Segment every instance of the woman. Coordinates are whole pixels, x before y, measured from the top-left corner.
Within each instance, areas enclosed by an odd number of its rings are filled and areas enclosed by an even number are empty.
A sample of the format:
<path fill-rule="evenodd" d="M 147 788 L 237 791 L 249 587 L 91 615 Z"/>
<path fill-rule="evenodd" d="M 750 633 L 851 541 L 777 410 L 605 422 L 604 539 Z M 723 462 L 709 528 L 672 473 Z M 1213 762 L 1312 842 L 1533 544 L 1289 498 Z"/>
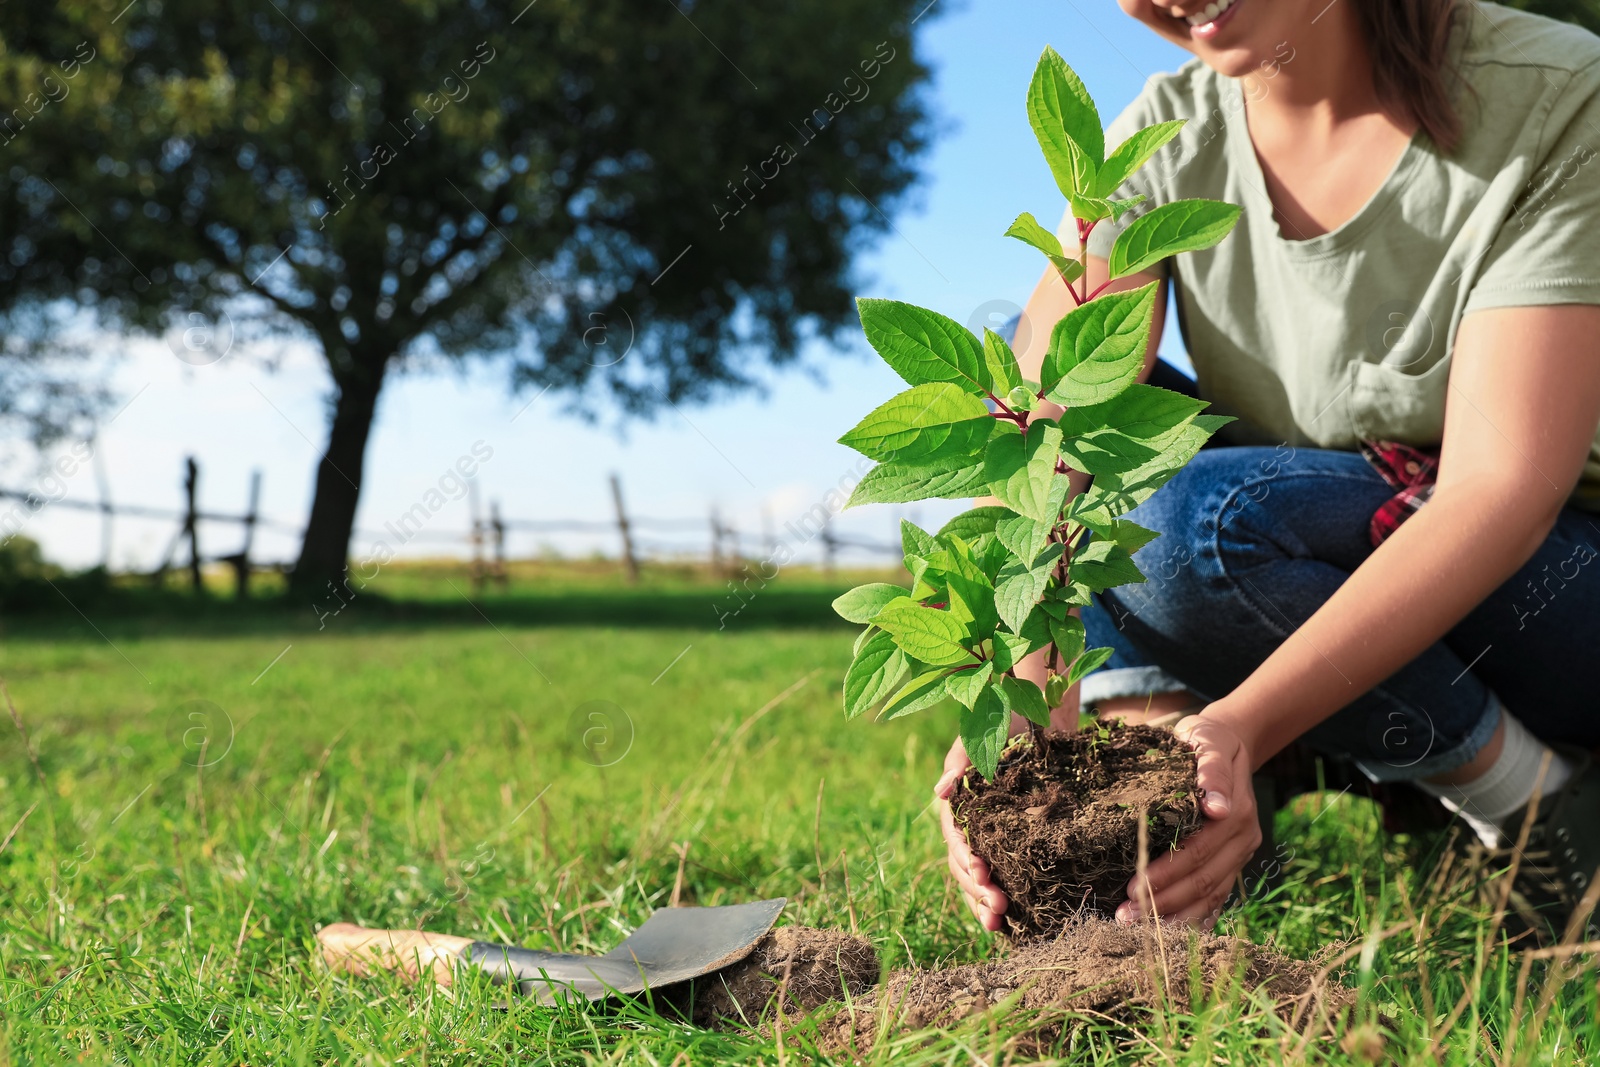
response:
<path fill-rule="evenodd" d="M 1218 248 L 1182 256 L 1112 287 L 1171 284 L 1201 396 L 1239 422 L 1129 518 L 1163 534 L 1136 557 L 1149 583 L 1109 592 L 1083 614 L 1092 645 L 1112 645 L 1115 657 L 1083 682 L 1082 702 L 1103 714 L 1189 712 L 1176 727 L 1197 749 L 1206 825 L 1179 850 L 1155 861 L 1116 912 L 1124 922 L 1152 913 L 1211 924 L 1261 840 L 1251 775 L 1291 743 L 1350 760 L 1373 782 L 1410 782 L 1461 816 L 1489 846 L 1508 846 L 1534 809 L 1523 868 L 1544 880 L 1529 887 L 1559 931 L 1600 863 L 1600 774 L 1586 753 L 1600 743 L 1600 440 L 1600 161 L 1600 39 L 1570 25 L 1471 0 L 1121 0 L 1122 9 L 1197 57 L 1176 74 L 1155 76 L 1108 133 L 1108 146 L 1154 121 L 1189 120 L 1132 184 L 1153 203 L 1200 196 L 1244 205 L 1241 223 Z M 953 875 L 985 929 L 1001 929 L 1007 901 L 942 808 Z M 1033 335 L 1023 360 L 1039 367 L 1052 324 L 1070 307 L 1063 283 L 1047 272 L 1026 308 Z M 1103 221 L 1089 237 L 1089 289 L 1104 281 L 1115 225 Z M 958 740 L 935 793 L 943 801 L 968 765 Z M 1173 372 L 1155 361 L 1159 314 L 1146 364 L 1161 385 Z M 1075 724 L 1078 704 L 1070 696 L 1057 722 Z"/>

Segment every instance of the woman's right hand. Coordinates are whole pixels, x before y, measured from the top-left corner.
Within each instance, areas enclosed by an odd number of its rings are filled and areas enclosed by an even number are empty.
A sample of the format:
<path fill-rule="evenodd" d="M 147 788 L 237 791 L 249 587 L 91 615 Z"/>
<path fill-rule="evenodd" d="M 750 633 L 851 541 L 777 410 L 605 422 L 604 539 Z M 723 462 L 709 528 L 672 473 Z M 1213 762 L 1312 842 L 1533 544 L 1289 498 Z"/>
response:
<path fill-rule="evenodd" d="M 955 824 L 949 800 L 960 781 L 972 766 L 961 741 L 958 737 L 947 754 L 942 775 L 934 789 L 935 802 L 939 805 L 941 826 L 946 842 L 949 869 L 968 906 L 986 931 L 997 932 L 1004 926 L 1004 914 L 1009 902 L 1006 896 L 991 879 L 988 863 L 974 855 L 968 845 L 964 834 Z"/>

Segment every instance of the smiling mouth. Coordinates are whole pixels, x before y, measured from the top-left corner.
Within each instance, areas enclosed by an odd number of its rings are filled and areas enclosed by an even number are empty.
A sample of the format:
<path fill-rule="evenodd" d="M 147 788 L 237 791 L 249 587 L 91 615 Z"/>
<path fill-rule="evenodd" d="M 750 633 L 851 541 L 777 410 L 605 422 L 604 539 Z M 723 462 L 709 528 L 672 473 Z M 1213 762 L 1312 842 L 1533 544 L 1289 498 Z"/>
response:
<path fill-rule="evenodd" d="M 1214 36 L 1233 16 L 1236 10 L 1245 0 L 1211 0 L 1205 8 L 1183 18 L 1188 25 L 1192 36 L 1198 39 L 1205 39 Z"/>

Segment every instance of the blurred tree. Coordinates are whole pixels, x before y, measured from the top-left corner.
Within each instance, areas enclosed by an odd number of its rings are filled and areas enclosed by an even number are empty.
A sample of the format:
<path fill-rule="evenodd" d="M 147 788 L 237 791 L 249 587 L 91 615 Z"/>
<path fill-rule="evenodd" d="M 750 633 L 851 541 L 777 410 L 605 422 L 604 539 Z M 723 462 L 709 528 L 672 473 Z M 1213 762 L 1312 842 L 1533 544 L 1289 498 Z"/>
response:
<path fill-rule="evenodd" d="M 298 328 L 323 351 L 333 383 L 326 443 L 293 586 L 315 592 L 344 573 L 368 434 L 386 372 L 409 360 L 471 355 L 507 357 L 518 387 L 572 391 L 585 404 L 598 387 L 636 413 L 749 385 L 759 364 L 791 361 L 806 337 L 834 338 L 853 321 L 851 261 L 910 183 L 927 128 L 910 26 L 928 0 L 803 0 L 767 5 L 708 0 L 69 0 L 0 7 L 0 94 L 21 104 L 0 118 L 0 317 L 16 318 L 66 303 L 92 311 L 101 326 L 181 336 L 181 357 L 205 363 L 242 330 Z"/>

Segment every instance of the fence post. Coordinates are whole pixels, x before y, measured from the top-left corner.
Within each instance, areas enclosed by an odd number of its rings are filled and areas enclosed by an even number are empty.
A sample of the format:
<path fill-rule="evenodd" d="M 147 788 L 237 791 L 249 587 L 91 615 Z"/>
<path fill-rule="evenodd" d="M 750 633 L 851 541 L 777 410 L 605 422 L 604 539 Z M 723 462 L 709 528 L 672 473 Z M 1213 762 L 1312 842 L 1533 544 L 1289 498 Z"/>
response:
<path fill-rule="evenodd" d="M 610 484 L 615 508 L 618 527 L 621 536 L 624 558 L 629 581 L 636 584 L 639 580 L 639 565 L 636 555 L 632 538 L 630 525 L 625 510 L 619 477 L 615 472 L 610 475 Z"/>
<path fill-rule="evenodd" d="M 483 524 L 480 518 L 479 495 L 476 479 L 468 479 L 469 508 L 471 519 L 471 529 L 469 537 L 472 554 L 470 573 L 475 595 L 481 596 L 485 582 L 485 569 L 483 557 Z"/>
<path fill-rule="evenodd" d="M 90 445 L 93 449 L 92 460 L 100 501 L 99 509 L 102 516 L 101 543 L 101 569 L 109 576 L 112 564 L 112 555 L 114 510 L 111 502 L 109 480 L 99 448 L 97 440 L 92 440 Z"/>
<path fill-rule="evenodd" d="M 192 455 L 186 458 L 186 475 L 184 485 L 186 497 L 186 512 L 184 520 L 184 533 L 189 541 L 190 555 L 189 567 L 192 589 L 197 593 L 203 591 L 200 552 L 197 527 L 197 497 L 198 463 Z"/>
<path fill-rule="evenodd" d="M 824 551 L 824 574 L 830 577 L 834 576 L 835 566 L 835 558 L 837 547 L 837 542 L 832 532 L 831 520 L 824 525 L 821 534 Z"/>
<path fill-rule="evenodd" d="M 235 569 L 235 583 L 237 600 L 247 600 L 250 577 L 250 554 L 252 547 L 254 530 L 258 519 L 258 509 L 262 474 L 260 469 L 252 470 L 247 511 L 243 521 L 243 541 L 239 552 L 231 560 Z"/>
<path fill-rule="evenodd" d="M 723 571 L 722 560 L 722 546 L 723 528 L 720 522 L 720 516 L 717 507 L 713 505 L 710 514 L 711 543 L 710 556 L 710 576 L 714 579 L 719 578 Z"/>
<path fill-rule="evenodd" d="M 493 539 L 494 558 L 493 571 L 497 586 L 501 592 L 507 592 L 509 580 L 506 566 L 505 541 L 506 527 L 501 515 L 497 499 L 490 501 L 490 523 Z"/>

